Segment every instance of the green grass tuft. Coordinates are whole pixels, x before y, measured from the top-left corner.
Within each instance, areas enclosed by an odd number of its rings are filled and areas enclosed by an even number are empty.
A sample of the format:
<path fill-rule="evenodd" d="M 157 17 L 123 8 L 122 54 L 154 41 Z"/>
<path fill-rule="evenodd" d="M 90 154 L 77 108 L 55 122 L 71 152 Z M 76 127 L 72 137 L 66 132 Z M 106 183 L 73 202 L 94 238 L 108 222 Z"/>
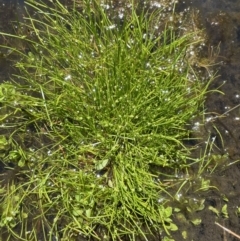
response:
<path fill-rule="evenodd" d="M 2 187 L 0 206 L 2 210 L 0 226 L 5 228 L 8 233 L 19 240 L 36 240 L 40 237 L 45 240 L 78 240 L 80 236 L 88 239 L 93 238 L 97 240 L 138 240 L 136 238 L 164 232 L 168 235 L 177 228 L 171 219 L 172 207 L 166 204 L 175 195 L 169 192 L 170 185 L 164 179 L 164 175 L 174 176 L 175 169 L 183 170 L 189 166 L 189 157 L 190 150 L 182 144 L 190 132 L 186 130 L 186 125 L 202 108 L 208 84 L 189 77 L 194 73 L 185 58 L 188 46 L 194 44 L 193 35 L 177 36 L 172 28 L 166 27 L 161 33 L 155 30 L 153 25 L 160 24 L 159 11 L 136 14 L 135 5 L 119 24 L 113 21 L 96 1 L 83 1 L 80 12 L 74 8 L 69 10 L 57 1 L 52 9 L 44 4 L 31 1 L 26 3 L 38 13 L 36 18 L 28 17 L 24 25 L 29 34 L 14 36 L 24 41 L 24 50 L 15 50 L 21 59 L 15 64 L 20 73 L 13 81 L 0 84 L 1 123 L 9 137 L 8 140 L 1 138 L 4 148 L 3 161 L 5 165 L 14 164 L 14 171 L 18 174 Z"/>

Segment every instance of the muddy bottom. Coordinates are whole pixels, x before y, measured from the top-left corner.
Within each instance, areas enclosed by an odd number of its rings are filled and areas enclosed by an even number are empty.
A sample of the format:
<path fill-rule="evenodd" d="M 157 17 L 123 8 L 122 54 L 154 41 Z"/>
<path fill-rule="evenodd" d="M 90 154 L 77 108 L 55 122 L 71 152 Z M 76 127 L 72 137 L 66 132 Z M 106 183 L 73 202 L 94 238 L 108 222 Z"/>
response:
<path fill-rule="evenodd" d="M 189 236 L 185 240 L 204 241 L 232 241 L 240 239 L 224 230 L 214 223 L 217 222 L 235 233 L 240 235 L 240 222 L 238 208 L 240 205 L 240 162 L 240 123 L 240 33 L 240 2 L 234 0 L 230 1 L 218 0 L 220 1 L 208 0 L 196 0 L 192 1 L 185 1 L 184 5 L 179 6 L 179 11 L 183 11 L 188 7 L 196 8 L 196 12 L 199 11 L 198 20 L 198 24 L 207 30 L 208 47 L 208 51 L 207 55 L 211 57 L 211 49 L 219 47 L 219 55 L 216 61 L 219 65 L 215 68 L 219 77 L 211 84 L 210 89 L 217 89 L 225 94 L 215 92 L 208 95 L 206 103 L 206 118 L 204 135 L 215 139 L 215 152 L 221 155 L 228 154 L 228 159 L 225 165 L 231 165 L 222 169 L 218 170 L 209 176 L 212 185 L 218 188 L 201 194 L 201 198 L 205 198 L 205 209 L 194 214 L 202 220 L 201 224 L 197 225 L 187 225 L 187 228 L 183 223 L 181 230 L 188 229 Z M 221 211 L 224 205 L 227 205 L 228 216 L 221 212 L 217 214 L 208 209 L 211 207 Z M 182 234 L 178 232 L 174 235 L 177 240 L 184 240 Z M 190 191 L 189 196 L 193 195 Z"/>

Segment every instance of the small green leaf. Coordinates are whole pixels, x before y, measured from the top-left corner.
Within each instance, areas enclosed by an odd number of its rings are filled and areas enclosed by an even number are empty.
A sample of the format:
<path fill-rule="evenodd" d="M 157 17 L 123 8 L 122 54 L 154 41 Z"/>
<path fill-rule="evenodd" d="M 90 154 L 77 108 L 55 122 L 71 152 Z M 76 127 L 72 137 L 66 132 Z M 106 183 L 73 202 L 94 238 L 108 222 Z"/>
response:
<path fill-rule="evenodd" d="M 13 197 L 14 201 L 18 202 L 20 200 L 20 196 L 16 195 Z"/>
<path fill-rule="evenodd" d="M 224 218 L 229 218 L 227 207 L 227 204 L 226 204 L 222 207 L 221 212 L 221 213 Z"/>
<path fill-rule="evenodd" d="M 196 226 L 198 225 L 201 224 L 202 220 L 198 218 L 195 219 L 190 221 Z"/>
<path fill-rule="evenodd" d="M 235 212 L 238 217 L 240 217 L 240 207 L 237 207 L 237 208 L 236 212 Z"/>
<path fill-rule="evenodd" d="M 19 159 L 21 157 L 18 151 L 17 150 L 13 150 L 9 152 L 8 157 L 10 161 L 15 161 Z"/>
<path fill-rule="evenodd" d="M 182 235 L 183 239 L 187 239 L 187 232 L 186 231 L 182 231 Z"/>
<path fill-rule="evenodd" d="M 227 197 L 224 195 L 222 196 L 224 197 L 222 197 L 225 202 L 228 202 L 229 201 Z"/>
<path fill-rule="evenodd" d="M 74 216 L 81 216 L 83 214 L 83 210 L 81 209 L 73 209 L 73 212 L 72 212 Z"/>
<path fill-rule="evenodd" d="M 181 210 L 181 209 L 176 207 L 175 209 L 174 207 L 174 212 L 180 212 Z"/>
<path fill-rule="evenodd" d="M 198 209 L 195 211 L 201 211 L 205 208 L 204 201 L 205 203 L 205 199 L 201 199 L 200 201 L 199 199 L 198 205 L 199 203 Z"/>
<path fill-rule="evenodd" d="M 24 167 L 25 165 L 25 160 L 23 160 L 23 158 L 19 160 L 18 165 L 20 167 Z"/>
<path fill-rule="evenodd" d="M 210 210 L 218 216 L 219 216 L 219 211 L 215 208 L 213 206 L 209 206 L 208 210 L 209 209 Z"/>
<path fill-rule="evenodd" d="M 81 198 L 82 197 L 78 194 L 76 195 L 75 196 L 75 200 L 78 202 L 80 202 Z"/>
<path fill-rule="evenodd" d="M 17 224 L 18 223 L 14 220 L 9 223 L 10 227 L 14 228 Z"/>
<path fill-rule="evenodd" d="M 172 231 L 177 231 L 178 229 L 177 225 L 173 224 L 175 223 L 170 223 L 170 225 L 168 229 Z"/>
<path fill-rule="evenodd" d="M 199 189 L 205 191 L 209 190 L 210 186 L 210 180 L 206 180 L 202 179 L 201 184 L 201 188 Z"/>
<path fill-rule="evenodd" d="M 191 213 L 192 212 L 194 212 L 203 210 L 205 206 L 204 205 L 205 200 L 203 199 L 199 200 L 195 199 L 190 199 L 188 202 L 187 210 Z"/>
<path fill-rule="evenodd" d="M 8 140 L 7 139 L 4 135 L 0 135 L 0 152 L 3 152 L 8 150 L 10 145 L 9 144 Z"/>
<path fill-rule="evenodd" d="M 188 224 L 188 221 L 185 216 L 182 212 L 180 212 L 175 215 L 179 222 L 181 222 L 183 224 Z"/>
<path fill-rule="evenodd" d="M 23 220 L 24 219 L 28 217 L 28 214 L 23 212 L 22 215 Z"/>
<path fill-rule="evenodd" d="M 96 170 L 99 171 L 105 168 L 107 165 L 109 161 L 108 159 L 102 159 L 104 160 L 97 161 L 96 165 L 95 166 Z"/>
<path fill-rule="evenodd" d="M 166 209 L 165 207 L 164 214 L 166 215 L 163 215 L 167 218 L 171 216 L 172 214 L 172 207 L 167 207 Z"/>
<path fill-rule="evenodd" d="M 109 178 L 108 182 L 108 186 L 112 188 L 113 188 L 113 183 Z"/>
<path fill-rule="evenodd" d="M 163 241 L 175 241 L 175 240 L 166 236 L 163 238 Z"/>
<path fill-rule="evenodd" d="M 87 209 L 86 211 L 86 215 L 89 219 L 91 216 L 92 209 Z"/>

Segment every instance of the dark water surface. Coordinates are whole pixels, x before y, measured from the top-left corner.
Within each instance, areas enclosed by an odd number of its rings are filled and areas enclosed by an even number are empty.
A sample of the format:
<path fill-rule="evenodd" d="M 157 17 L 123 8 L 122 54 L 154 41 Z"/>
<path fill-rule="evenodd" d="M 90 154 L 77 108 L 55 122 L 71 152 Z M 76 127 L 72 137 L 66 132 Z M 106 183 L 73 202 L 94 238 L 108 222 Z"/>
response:
<path fill-rule="evenodd" d="M 189 6 L 200 11 L 198 19 L 203 28 L 207 30 L 208 47 L 209 51 L 208 55 L 211 56 L 211 46 L 215 47 L 220 45 L 219 56 L 216 62 L 220 62 L 218 69 L 219 76 L 210 87 L 215 88 L 222 86 L 218 89 L 225 93 L 224 94 L 214 93 L 209 94 L 206 102 L 207 112 L 213 112 L 209 115 L 209 119 L 217 113 L 220 115 L 225 113 L 224 118 L 218 118 L 213 122 L 205 123 L 206 131 L 210 133 L 212 137 L 216 137 L 215 141 L 219 148 L 219 153 L 229 153 L 229 164 L 240 159 L 240 107 L 236 107 L 240 104 L 240 1 L 236 0 L 195 0 L 193 1 L 187 0 L 178 9 L 182 11 Z M 212 183 L 218 187 L 220 191 L 211 191 L 206 194 L 205 208 L 201 213 L 202 219 L 202 223 L 192 230 L 192 240 L 199 241 L 228 241 L 239 240 L 232 235 L 225 232 L 214 224 L 216 221 L 236 233 L 240 235 L 240 219 L 236 214 L 236 210 L 240 205 L 240 164 L 235 164 L 229 166 L 226 170 L 215 173 L 212 177 Z M 228 208 L 229 218 L 227 219 L 215 215 L 211 215 L 208 206 L 212 206 L 218 209 L 224 205 L 224 200 L 220 197 L 225 195 L 228 199 Z M 217 127 L 221 134 L 224 142 L 224 146 L 222 146 L 221 139 L 218 133 L 213 128 L 213 124 Z M 180 237 L 178 240 L 182 240 Z"/>
<path fill-rule="evenodd" d="M 178 12 L 186 12 L 189 6 L 196 9 L 193 17 L 196 24 L 206 29 L 208 39 L 204 56 L 210 58 L 214 58 L 212 50 L 219 51 L 219 57 L 213 61 L 221 63 L 217 68 L 219 76 L 212 85 L 211 88 L 218 88 L 225 94 L 213 93 L 209 94 L 206 103 L 207 112 L 211 113 L 207 117 L 209 118 L 205 125 L 204 132 L 201 134 L 207 136 L 210 134 L 212 138 L 215 138 L 215 143 L 218 148 L 217 152 L 221 154 L 229 153 L 229 164 L 240 159 L 240 107 L 230 110 L 240 104 L 240 0 L 186 0 L 176 7 Z M 212 190 L 198 197 L 205 199 L 205 209 L 197 214 L 202 220 L 201 224 L 196 226 L 187 222 L 179 222 L 178 227 L 182 230 L 186 230 L 189 234 L 185 240 L 180 232 L 176 232 L 174 236 L 176 241 L 186 240 L 191 241 L 231 241 L 238 240 L 214 224 L 216 221 L 240 235 L 240 219 L 236 214 L 236 210 L 240 205 L 240 164 L 236 163 L 228 167 L 223 171 L 218 171 L 210 177 L 213 185 L 217 186 L 219 190 Z M 14 32 L 15 28 L 11 20 L 22 21 L 23 9 L 23 0 L 14 1 L 0 0 L 0 31 Z M 13 73 L 12 63 L 0 55 L 0 82 L 7 79 L 9 75 Z M 209 205 L 219 210 L 224 205 L 223 196 L 228 197 L 228 210 L 229 218 L 219 217 L 208 209 Z M 224 146 L 218 132 L 213 128 L 214 124 L 218 129 L 222 136 L 224 142 Z M 211 118 L 225 113 L 224 118 L 216 118 L 213 122 Z M 0 44 L 6 44 L 6 39 L 0 36 Z M 193 194 L 189 192 L 188 194 L 190 199 Z"/>

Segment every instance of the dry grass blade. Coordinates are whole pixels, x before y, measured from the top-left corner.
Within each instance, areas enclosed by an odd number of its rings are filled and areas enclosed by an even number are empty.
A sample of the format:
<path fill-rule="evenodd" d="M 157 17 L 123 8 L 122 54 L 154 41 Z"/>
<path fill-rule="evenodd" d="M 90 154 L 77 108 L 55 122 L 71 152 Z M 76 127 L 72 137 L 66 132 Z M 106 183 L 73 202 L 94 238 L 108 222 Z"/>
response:
<path fill-rule="evenodd" d="M 223 226 L 216 222 L 214 223 L 217 225 L 227 232 L 231 234 L 239 239 L 240 239 L 240 236 L 235 233 L 232 231 Z"/>

